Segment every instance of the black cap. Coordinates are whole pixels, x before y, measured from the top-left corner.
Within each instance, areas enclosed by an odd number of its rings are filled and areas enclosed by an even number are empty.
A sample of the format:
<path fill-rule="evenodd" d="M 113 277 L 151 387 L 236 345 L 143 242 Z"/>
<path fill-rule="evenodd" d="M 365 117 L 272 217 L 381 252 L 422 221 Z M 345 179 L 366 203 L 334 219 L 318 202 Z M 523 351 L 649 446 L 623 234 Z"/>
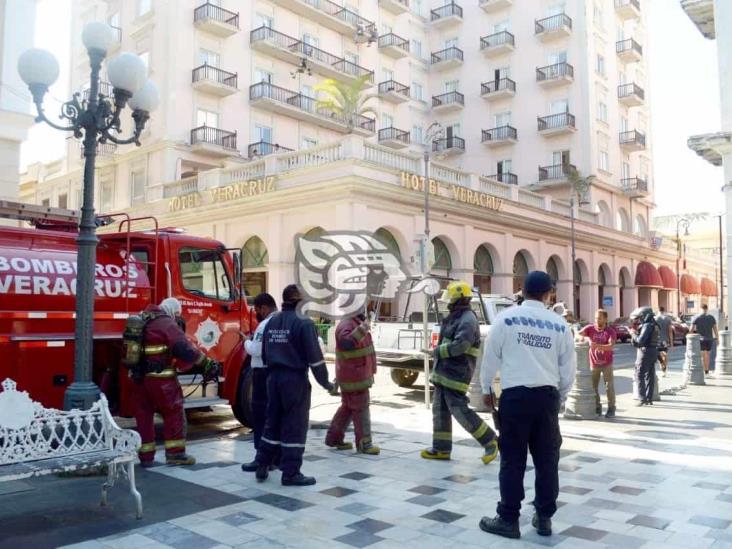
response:
<path fill-rule="evenodd" d="M 550 276 L 545 271 L 531 271 L 526 276 L 524 280 L 523 289 L 523 294 L 540 295 L 549 292 L 553 287 L 553 282 Z"/>

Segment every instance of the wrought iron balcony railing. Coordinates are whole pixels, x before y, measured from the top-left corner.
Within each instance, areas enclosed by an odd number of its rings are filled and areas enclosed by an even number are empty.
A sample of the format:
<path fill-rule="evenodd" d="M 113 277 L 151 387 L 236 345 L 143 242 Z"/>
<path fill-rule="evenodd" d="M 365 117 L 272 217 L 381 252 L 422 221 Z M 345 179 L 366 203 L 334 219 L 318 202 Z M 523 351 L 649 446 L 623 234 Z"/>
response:
<path fill-rule="evenodd" d="M 434 64 L 445 61 L 456 60 L 462 62 L 464 58 L 463 50 L 454 46 L 447 48 L 431 54 L 431 63 Z"/>
<path fill-rule="evenodd" d="M 539 167 L 539 181 L 550 180 L 563 179 L 565 178 L 576 170 L 576 166 L 568 163 L 566 164 L 561 164 Z"/>
<path fill-rule="evenodd" d="M 566 127 L 575 128 L 575 116 L 569 113 L 560 113 L 538 118 L 538 130 L 541 131 Z"/>
<path fill-rule="evenodd" d="M 261 141 L 249 144 L 247 152 L 249 158 L 263 156 L 285 152 L 293 152 L 293 149 L 285 147 L 265 141 Z"/>
<path fill-rule="evenodd" d="M 648 192 L 648 182 L 644 179 L 638 177 L 629 178 L 621 179 L 621 186 L 623 191 L 628 192 L 636 191 L 637 192 Z"/>
<path fill-rule="evenodd" d="M 622 98 L 634 96 L 634 95 L 641 99 L 644 99 L 644 91 L 641 87 L 634 83 L 626 83 L 618 86 L 618 98 Z"/>
<path fill-rule="evenodd" d="M 540 34 L 544 32 L 556 30 L 565 27 L 572 28 L 572 19 L 566 14 L 562 13 L 535 21 L 535 34 Z"/>
<path fill-rule="evenodd" d="M 207 20 L 209 19 L 228 24 L 237 28 L 239 28 L 239 14 L 225 9 L 208 2 L 197 7 L 194 11 L 194 22 Z"/>
<path fill-rule="evenodd" d="M 399 141 L 406 144 L 410 144 L 410 134 L 409 132 L 392 127 L 378 129 L 378 140 L 381 141 L 390 140 L 394 140 Z"/>
<path fill-rule="evenodd" d="M 536 78 L 537 82 L 541 82 L 550 80 L 554 80 L 566 77 L 570 78 L 574 78 L 574 70 L 572 65 L 566 62 L 562 62 L 536 69 Z"/>
<path fill-rule="evenodd" d="M 517 185 L 518 183 L 518 179 L 516 174 L 509 172 L 504 172 L 496 174 L 487 176 L 489 178 L 506 184 Z"/>
<path fill-rule="evenodd" d="M 409 97 L 410 93 L 410 87 L 400 83 L 393 80 L 388 80 L 378 84 L 378 93 L 381 94 L 392 92 L 395 92 Z"/>
<path fill-rule="evenodd" d="M 516 82 L 509 78 L 502 78 L 500 79 L 487 82 L 481 84 L 481 95 L 484 95 L 494 93 L 498 91 L 509 91 L 516 92 Z"/>
<path fill-rule="evenodd" d="M 224 130 L 204 125 L 191 130 L 191 145 L 203 143 L 217 146 L 228 149 L 237 150 L 237 133 Z"/>
<path fill-rule="evenodd" d="M 496 142 L 510 140 L 517 140 L 517 129 L 509 125 L 502 126 L 486 130 L 482 130 L 482 143 L 491 142 Z"/>
<path fill-rule="evenodd" d="M 443 106 L 456 104 L 459 105 L 464 106 L 464 94 L 456 91 L 452 91 L 436 96 L 432 97 L 432 108 Z"/>
<path fill-rule="evenodd" d="M 645 147 L 646 143 L 646 136 L 642 133 L 636 130 L 632 130 L 630 131 L 620 132 L 619 137 L 619 145 L 637 145 L 641 147 Z"/>
<path fill-rule="evenodd" d="M 433 140 L 432 149 L 434 152 L 438 152 L 449 149 L 456 149 L 465 150 L 465 141 L 463 138 L 455 136 L 438 139 L 434 141 Z"/>
<path fill-rule="evenodd" d="M 431 10 L 430 15 L 430 20 L 433 22 L 437 20 L 452 16 L 463 17 L 463 8 L 454 2 L 452 2 L 435 9 Z"/>
<path fill-rule="evenodd" d="M 396 47 L 402 49 L 408 53 L 410 50 L 409 41 L 393 33 L 390 33 L 379 36 L 378 43 L 378 48 L 391 47 Z"/>
<path fill-rule="evenodd" d="M 630 39 L 621 40 L 616 42 L 616 53 L 620 54 L 623 53 L 634 51 L 641 55 L 643 54 L 643 49 L 641 45 L 633 39 L 629 38 Z"/>
<path fill-rule="evenodd" d="M 515 46 L 515 38 L 513 34 L 507 31 L 502 31 L 480 38 L 480 48 L 481 50 L 498 46 L 505 45 Z"/>
<path fill-rule="evenodd" d="M 213 81 L 233 88 L 237 88 L 237 73 L 232 73 L 207 64 L 205 64 L 193 69 L 192 74 L 192 82 L 207 80 Z"/>

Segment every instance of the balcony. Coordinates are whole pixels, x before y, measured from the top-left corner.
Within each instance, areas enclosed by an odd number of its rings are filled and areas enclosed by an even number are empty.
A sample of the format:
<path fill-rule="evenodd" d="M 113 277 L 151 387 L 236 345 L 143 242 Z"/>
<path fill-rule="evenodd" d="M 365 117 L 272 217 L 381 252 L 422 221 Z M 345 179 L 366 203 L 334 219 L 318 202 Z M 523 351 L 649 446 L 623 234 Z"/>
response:
<path fill-rule="evenodd" d="M 640 18 L 641 13 L 640 0 L 615 0 L 615 10 L 618 16 L 624 21 Z"/>
<path fill-rule="evenodd" d="M 485 145 L 490 148 L 514 144 L 517 140 L 517 129 L 509 125 L 502 126 L 486 130 L 482 130 L 482 135 L 481 142 Z"/>
<path fill-rule="evenodd" d="M 273 2 L 305 18 L 313 23 L 317 23 L 352 38 L 354 32 L 360 28 L 367 29 L 374 27 L 374 22 L 360 16 L 356 13 L 330 0 L 273 0 Z"/>
<path fill-rule="evenodd" d="M 541 135 L 550 136 L 572 133 L 576 131 L 574 114 L 566 113 L 560 113 L 538 118 L 538 130 Z"/>
<path fill-rule="evenodd" d="M 221 157 L 238 155 L 237 144 L 237 136 L 236 132 L 232 132 L 212 127 L 208 127 L 204 125 L 191 130 L 190 141 L 192 151 L 198 153 Z"/>
<path fill-rule="evenodd" d="M 636 130 L 620 132 L 619 137 L 619 144 L 622 149 L 629 152 L 636 151 L 645 150 L 646 146 L 646 138 L 644 134 Z"/>
<path fill-rule="evenodd" d="M 511 7 L 513 4 L 513 0 L 479 0 L 479 5 L 485 12 L 490 13 Z"/>
<path fill-rule="evenodd" d="M 648 196 L 649 193 L 648 188 L 648 183 L 646 180 L 636 177 L 632 178 L 621 179 L 621 186 L 625 195 L 634 198 L 640 198 Z"/>
<path fill-rule="evenodd" d="M 504 172 L 502 173 L 486 176 L 490 179 L 506 184 L 514 185 L 518 185 L 517 175 L 510 172 Z"/>
<path fill-rule="evenodd" d="M 409 0 L 379 0 L 379 6 L 392 13 L 398 15 L 408 12 L 410 8 L 409 4 Z"/>
<path fill-rule="evenodd" d="M 97 160 L 102 159 L 110 159 L 116 154 L 117 146 L 116 144 L 107 142 L 108 143 L 97 143 L 96 150 Z M 84 158 L 84 149 L 83 142 L 79 142 L 79 147 L 80 159 L 83 160 Z"/>
<path fill-rule="evenodd" d="M 535 69 L 536 71 L 536 80 L 542 87 L 549 88 L 565 85 L 572 83 L 574 79 L 574 71 L 573 66 L 565 62 L 563 62 Z"/>
<path fill-rule="evenodd" d="M 430 11 L 430 20 L 433 28 L 446 28 L 461 23 L 463 18 L 463 9 L 453 1 L 449 3 Z"/>
<path fill-rule="evenodd" d="M 432 107 L 435 112 L 449 112 L 464 109 L 464 95 L 458 91 L 447 92 L 447 93 L 432 97 Z"/>
<path fill-rule="evenodd" d="M 408 147 L 410 143 L 410 136 L 409 132 L 395 128 L 390 127 L 381 129 L 378 132 L 378 140 L 379 144 L 396 149 L 400 149 Z"/>
<path fill-rule="evenodd" d="M 638 62 L 642 59 L 643 51 L 642 46 L 632 38 L 630 39 L 621 40 L 616 42 L 616 52 L 620 60 L 629 63 Z"/>
<path fill-rule="evenodd" d="M 373 72 L 365 68 L 313 46 L 309 45 L 298 39 L 276 31 L 265 26 L 250 31 L 250 42 L 252 48 L 294 65 L 300 65 L 305 58 L 309 68 L 314 72 L 323 76 L 349 82 L 353 82 L 364 76 L 368 76 L 367 85 L 373 84 Z"/>
<path fill-rule="evenodd" d="M 459 66 L 463 64 L 463 59 L 464 55 L 462 50 L 453 46 L 431 54 L 431 66 L 438 70 L 445 70 Z"/>
<path fill-rule="evenodd" d="M 481 97 L 490 101 L 513 97 L 515 95 L 516 87 L 516 82 L 508 78 L 500 78 L 502 79 L 486 82 L 481 84 Z"/>
<path fill-rule="evenodd" d="M 482 53 L 487 57 L 494 57 L 512 52 L 515 48 L 515 38 L 513 34 L 507 31 L 503 31 L 480 38 L 480 48 Z"/>
<path fill-rule="evenodd" d="M 641 87 L 634 83 L 618 85 L 618 98 L 621 103 L 629 107 L 638 106 L 644 104 L 644 91 Z"/>
<path fill-rule="evenodd" d="M 201 5 L 194 10 L 194 26 L 199 29 L 210 33 L 220 37 L 227 37 L 232 35 L 239 31 L 239 14 L 232 12 L 210 3 L 206 3 Z"/>
<path fill-rule="evenodd" d="M 308 122 L 343 133 L 348 133 L 352 130 L 356 134 L 368 137 L 375 133 L 375 120 L 367 117 L 358 115 L 351 122 L 342 116 L 325 109 L 318 108 L 316 99 L 301 94 L 297 92 L 285 89 L 266 82 L 261 82 L 250 86 L 249 91 L 251 105 L 261 109 L 285 115 L 299 120 Z"/>
<path fill-rule="evenodd" d="M 225 97 L 233 94 L 238 91 L 237 80 L 237 74 L 228 72 L 212 66 L 205 64 L 192 70 L 192 84 L 194 89 L 220 97 Z"/>
<path fill-rule="evenodd" d="M 275 154 L 287 152 L 293 152 L 293 149 L 283 147 L 278 144 L 274 144 L 264 141 L 261 141 L 249 144 L 247 150 L 248 154 L 248 158 L 255 158 Z"/>
<path fill-rule="evenodd" d="M 576 171 L 576 167 L 574 165 L 566 163 L 568 164 L 561 164 L 539 167 L 539 182 L 547 181 L 554 182 L 563 182 L 567 180 L 568 175 Z"/>
<path fill-rule="evenodd" d="M 451 137 L 444 138 L 433 141 L 432 146 L 433 152 L 446 156 L 451 156 L 465 153 L 465 139 L 455 136 Z"/>
<path fill-rule="evenodd" d="M 105 97 L 112 97 L 113 93 L 113 86 L 108 82 L 99 80 L 98 95 L 102 95 Z M 84 101 L 88 101 L 90 97 L 90 88 L 85 88 L 82 93 L 82 98 Z"/>
<path fill-rule="evenodd" d="M 565 14 L 559 14 L 535 21 L 535 34 L 541 41 L 548 41 L 566 37 L 570 35 L 572 31 L 572 19 Z"/>
<path fill-rule="evenodd" d="M 410 88 L 407 86 L 393 80 L 389 80 L 378 84 L 378 96 L 382 99 L 389 102 L 397 104 L 403 103 L 410 100 Z"/>
<path fill-rule="evenodd" d="M 400 59 L 409 55 L 409 41 L 393 33 L 389 33 L 379 37 L 378 44 L 379 51 L 395 59 Z"/>

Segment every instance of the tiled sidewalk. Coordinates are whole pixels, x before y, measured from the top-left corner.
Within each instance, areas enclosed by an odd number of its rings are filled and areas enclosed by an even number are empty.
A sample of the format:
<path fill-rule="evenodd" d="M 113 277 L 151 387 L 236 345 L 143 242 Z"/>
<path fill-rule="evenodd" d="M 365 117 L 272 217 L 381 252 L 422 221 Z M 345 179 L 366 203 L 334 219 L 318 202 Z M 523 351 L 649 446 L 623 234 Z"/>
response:
<path fill-rule="evenodd" d="M 336 403 L 315 407 L 303 471 L 317 477 L 318 485 L 305 488 L 281 487 L 277 472 L 265 483 L 257 484 L 252 474 L 243 474 L 237 464 L 252 458 L 253 449 L 250 440 L 212 440 L 190 447 L 201 463 L 192 470 L 160 467 L 153 472 L 237 497 L 237 502 L 71 546 L 77 549 L 159 547 L 183 549 L 292 547 L 302 549 L 369 547 L 373 548 L 476 549 L 546 545 L 560 547 L 639 547 L 732 548 L 732 405 L 732 381 L 711 380 L 708 387 L 692 387 L 666 398 L 654 407 L 634 408 L 628 394 L 619 396 L 619 419 L 578 422 L 561 421 L 564 440 L 560 469 L 560 507 L 554 519 L 554 537 L 539 538 L 529 524 L 532 509 L 524 506 L 521 541 L 506 540 L 481 532 L 476 525 L 482 515 L 493 515 L 498 494 L 498 462 L 485 466 L 479 460 L 480 448 L 456 426 L 454 432 L 459 439 L 450 462 L 431 462 L 419 459 L 419 451 L 429 444 L 430 416 L 423 406 L 373 406 L 374 439 L 382 448 L 381 456 L 369 457 L 330 450 L 323 445 L 324 429 Z M 526 502 L 533 498 L 533 470 L 526 474 Z M 662 381 L 662 388 L 679 381 L 672 376 Z"/>

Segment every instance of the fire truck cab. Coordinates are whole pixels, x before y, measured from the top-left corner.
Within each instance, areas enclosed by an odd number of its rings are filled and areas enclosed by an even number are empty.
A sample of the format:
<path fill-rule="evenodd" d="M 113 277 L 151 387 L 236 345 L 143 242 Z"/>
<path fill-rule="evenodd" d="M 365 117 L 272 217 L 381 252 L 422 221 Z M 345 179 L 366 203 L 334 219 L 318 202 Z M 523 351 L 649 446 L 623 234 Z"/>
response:
<path fill-rule="evenodd" d="M 98 216 L 98 225 L 105 225 L 99 238 L 95 276 L 93 379 L 107 396 L 113 411 L 122 416 L 132 416 L 131 383 L 128 372 L 122 365 L 122 335 L 127 317 L 170 296 L 180 299 L 188 338 L 201 350 L 225 366 L 217 384 L 201 384 L 201 371 L 179 377 L 189 409 L 228 403 L 239 421 L 249 424 L 251 384 L 248 359 L 243 343 L 257 323 L 243 295 L 239 252 L 232 252 L 216 240 L 191 236 L 178 228 L 159 228 L 155 218 L 132 219 L 126 214 Z M 73 381 L 78 211 L 67 210 L 0 201 L 0 216 L 30 222 L 35 228 L 0 227 L 0 354 L 0 379 L 12 378 L 36 400 L 49 407 L 61 407 L 66 387 Z"/>

